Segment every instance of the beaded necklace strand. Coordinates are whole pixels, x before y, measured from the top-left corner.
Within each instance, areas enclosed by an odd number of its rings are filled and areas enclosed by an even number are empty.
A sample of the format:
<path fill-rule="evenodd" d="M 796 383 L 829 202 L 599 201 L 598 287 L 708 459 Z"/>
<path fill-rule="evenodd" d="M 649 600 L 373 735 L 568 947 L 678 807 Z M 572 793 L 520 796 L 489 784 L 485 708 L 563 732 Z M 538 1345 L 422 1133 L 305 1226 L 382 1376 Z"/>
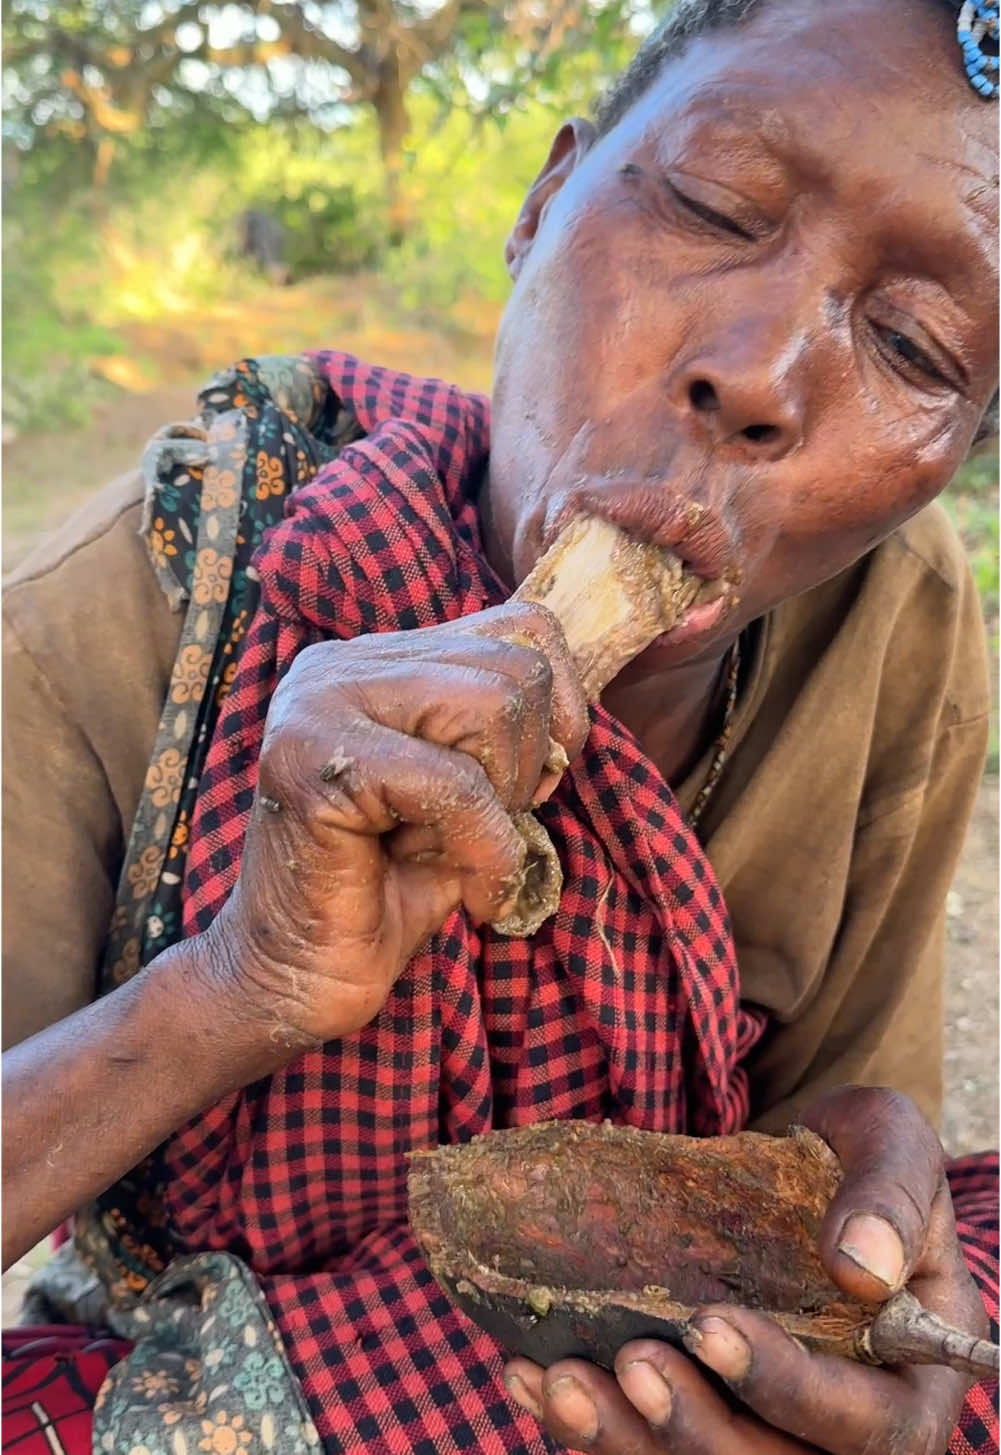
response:
<path fill-rule="evenodd" d="M 957 18 L 957 39 L 962 50 L 966 75 L 972 87 L 987 100 L 997 99 L 999 95 L 998 73 L 999 69 L 998 45 L 999 29 L 999 0 L 965 0 Z"/>
<path fill-rule="evenodd" d="M 716 742 L 713 756 L 706 779 L 687 817 L 693 826 L 697 825 L 721 777 L 728 755 L 736 705 L 741 658 L 740 639 L 739 636 L 731 648 L 725 681 L 725 701 L 722 726 Z"/>

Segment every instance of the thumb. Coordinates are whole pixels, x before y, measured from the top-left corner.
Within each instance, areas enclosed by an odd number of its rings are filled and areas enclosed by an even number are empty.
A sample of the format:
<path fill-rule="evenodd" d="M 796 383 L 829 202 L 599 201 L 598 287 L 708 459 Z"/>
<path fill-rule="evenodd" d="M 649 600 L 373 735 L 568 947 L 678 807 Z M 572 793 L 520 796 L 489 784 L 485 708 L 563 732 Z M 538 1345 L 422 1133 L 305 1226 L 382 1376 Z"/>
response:
<path fill-rule="evenodd" d="M 847 1293 L 867 1302 L 883 1302 L 904 1286 L 925 1248 L 932 1208 L 944 1176 L 942 1148 L 937 1136 L 915 1105 L 903 1095 L 883 1088 L 843 1087 L 815 1103 L 800 1120 L 829 1143 L 843 1165 L 844 1179 L 828 1210 L 820 1234 L 820 1253 L 832 1280 Z"/>

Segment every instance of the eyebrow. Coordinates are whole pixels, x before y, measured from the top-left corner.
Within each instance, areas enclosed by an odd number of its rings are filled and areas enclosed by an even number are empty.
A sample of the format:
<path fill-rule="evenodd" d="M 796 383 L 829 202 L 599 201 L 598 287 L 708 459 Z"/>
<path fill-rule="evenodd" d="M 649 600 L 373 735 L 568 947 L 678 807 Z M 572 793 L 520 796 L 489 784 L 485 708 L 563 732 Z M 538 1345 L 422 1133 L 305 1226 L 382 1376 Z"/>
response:
<path fill-rule="evenodd" d="M 700 140 L 715 133 L 720 141 L 729 143 L 732 150 L 752 153 L 757 157 L 764 155 L 788 168 L 793 151 L 792 140 L 784 120 L 774 108 L 758 112 L 744 105 L 721 109 L 719 97 L 701 94 L 683 107 L 678 118 L 678 125 L 668 136 L 660 139 L 656 148 L 659 157 L 670 149 L 683 150 L 687 142 L 698 136 Z"/>
<path fill-rule="evenodd" d="M 922 228 L 903 229 L 908 235 L 908 253 L 920 259 L 924 277 L 942 286 L 955 306 L 962 309 L 953 287 L 946 287 L 946 278 L 959 284 L 972 295 L 983 296 L 984 290 L 998 275 L 997 218 L 989 215 L 971 193 L 959 200 L 958 216 L 965 212 L 968 219 L 975 219 L 975 226 L 950 226 L 940 219 L 924 220 Z"/>

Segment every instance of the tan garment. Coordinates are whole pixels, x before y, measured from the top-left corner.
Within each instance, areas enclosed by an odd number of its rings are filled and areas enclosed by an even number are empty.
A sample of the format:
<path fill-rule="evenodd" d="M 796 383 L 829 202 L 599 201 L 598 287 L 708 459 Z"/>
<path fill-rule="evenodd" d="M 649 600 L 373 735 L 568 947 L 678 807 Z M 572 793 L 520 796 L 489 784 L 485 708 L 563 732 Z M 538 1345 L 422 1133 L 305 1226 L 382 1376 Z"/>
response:
<path fill-rule="evenodd" d="M 989 708 L 986 655 L 978 602 L 962 549 L 939 507 L 919 515 L 855 568 L 778 609 L 765 623 L 738 713 L 730 762 L 703 819 L 709 850 L 732 914 L 744 997 L 767 1007 L 777 1022 L 751 1067 L 756 1125 L 778 1129 L 823 1087 L 851 1081 L 895 1085 L 937 1119 L 940 1097 L 944 903 L 982 767 Z M 167 608 L 138 535 L 142 484 L 136 473 L 114 483 L 10 578 L 5 592 L 4 799 L 4 1034 L 9 1045 L 90 1000 L 123 848 L 139 797 L 182 621 Z M 703 762 L 679 791 L 683 804 L 692 802 L 709 766 Z"/>

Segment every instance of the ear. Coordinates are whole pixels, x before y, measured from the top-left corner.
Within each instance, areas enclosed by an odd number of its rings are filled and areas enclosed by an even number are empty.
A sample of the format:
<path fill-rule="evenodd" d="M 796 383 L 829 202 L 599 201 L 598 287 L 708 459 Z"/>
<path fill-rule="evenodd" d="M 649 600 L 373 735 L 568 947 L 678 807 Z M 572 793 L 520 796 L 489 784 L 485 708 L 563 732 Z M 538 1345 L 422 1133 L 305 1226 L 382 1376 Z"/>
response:
<path fill-rule="evenodd" d="M 547 159 L 526 197 L 505 247 L 505 259 L 511 278 L 517 278 L 540 227 L 549 202 L 556 194 L 593 144 L 597 134 L 593 124 L 586 120 L 575 118 L 564 123 L 553 142 Z"/>

